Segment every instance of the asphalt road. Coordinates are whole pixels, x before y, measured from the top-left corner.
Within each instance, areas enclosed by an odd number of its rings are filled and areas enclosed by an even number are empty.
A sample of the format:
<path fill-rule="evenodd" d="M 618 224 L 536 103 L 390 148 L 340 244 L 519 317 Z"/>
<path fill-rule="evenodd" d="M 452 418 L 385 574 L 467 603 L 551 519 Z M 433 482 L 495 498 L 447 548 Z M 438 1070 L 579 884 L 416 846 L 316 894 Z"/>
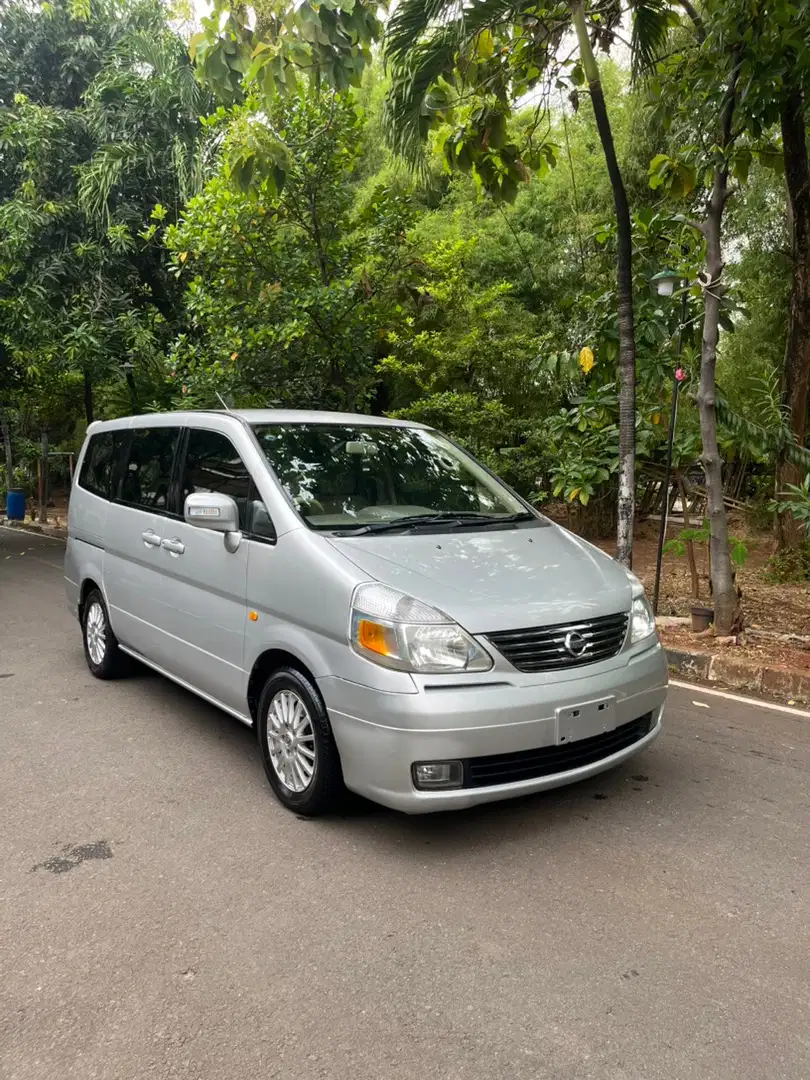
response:
<path fill-rule="evenodd" d="M 683 690 L 672 690 L 665 733 L 648 752 L 612 773 L 568 789 L 457 814 L 413 819 L 365 804 L 341 818 L 304 822 L 280 808 L 267 787 L 251 732 L 163 679 L 146 673 L 120 683 L 98 683 L 85 668 L 78 627 L 63 607 L 60 542 L 0 529 L 0 1076 L 5 1080 L 141 1080 L 153 1077 L 216 1080 L 525 1080 L 665 1080 L 810 1078 L 810 720 Z"/>

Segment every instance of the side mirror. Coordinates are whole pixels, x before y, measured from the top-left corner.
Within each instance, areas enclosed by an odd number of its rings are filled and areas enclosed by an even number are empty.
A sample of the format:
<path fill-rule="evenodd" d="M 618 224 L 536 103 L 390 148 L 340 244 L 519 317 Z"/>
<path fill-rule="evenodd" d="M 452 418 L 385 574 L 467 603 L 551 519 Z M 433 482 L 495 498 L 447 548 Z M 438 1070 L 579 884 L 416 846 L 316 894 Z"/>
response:
<path fill-rule="evenodd" d="M 184 505 L 184 518 L 187 523 L 193 526 L 223 533 L 227 550 L 234 551 L 238 548 L 241 538 L 238 509 L 234 500 L 229 496 L 219 493 L 196 492 L 187 496 Z"/>

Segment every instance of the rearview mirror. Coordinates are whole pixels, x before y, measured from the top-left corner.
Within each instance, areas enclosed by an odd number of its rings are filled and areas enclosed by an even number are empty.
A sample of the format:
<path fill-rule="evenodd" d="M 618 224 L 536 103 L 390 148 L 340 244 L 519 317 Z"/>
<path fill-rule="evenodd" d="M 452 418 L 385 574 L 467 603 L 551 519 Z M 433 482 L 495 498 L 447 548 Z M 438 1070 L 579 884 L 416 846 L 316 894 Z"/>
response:
<path fill-rule="evenodd" d="M 184 518 L 188 524 L 225 534 L 226 548 L 235 551 L 241 539 L 239 528 L 239 513 L 235 501 L 229 496 L 214 492 L 197 492 L 187 496 L 184 505 Z"/>

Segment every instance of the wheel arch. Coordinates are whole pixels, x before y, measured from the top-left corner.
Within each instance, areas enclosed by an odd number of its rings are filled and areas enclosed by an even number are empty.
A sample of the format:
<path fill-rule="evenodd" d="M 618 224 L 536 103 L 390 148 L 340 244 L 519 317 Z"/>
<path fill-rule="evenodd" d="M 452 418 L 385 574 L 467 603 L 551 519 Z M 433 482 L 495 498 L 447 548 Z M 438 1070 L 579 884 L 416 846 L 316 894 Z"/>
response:
<path fill-rule="evenodd" d="M 259 655 L 255 661 L 248 680 L 247 695 L 247 701 L 249 712 L 255 728 L 259 701 L 264 684 L 273 672 L 284 667 L 292 668 L 307 678 L 317 691 L 317 683 L 314 674 L 300 658 L 284 648 L 268 648 Z"/>
<path fill-rule="evenodd" d="M 98 591 L 104 600 L 104 594 L 101 585 L 92 577 L 89 576 L 84 578 L 81 584 L 80 590 L 78 612 L 79 610 L 79 620 L 83 621 L 84 609 L 88 597 L 92 591 Z"/>

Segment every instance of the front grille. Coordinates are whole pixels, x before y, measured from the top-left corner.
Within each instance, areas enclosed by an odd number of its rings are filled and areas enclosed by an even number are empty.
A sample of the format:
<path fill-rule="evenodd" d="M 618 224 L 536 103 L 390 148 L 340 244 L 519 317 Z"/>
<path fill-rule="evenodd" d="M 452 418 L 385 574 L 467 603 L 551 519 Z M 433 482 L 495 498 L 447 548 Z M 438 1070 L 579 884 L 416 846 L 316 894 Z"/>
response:
<path fill-rule="evenodd" d="M 522 781 L 565 772 L 595 763 L 633 745 L 651 731 L 653 713 L 648 714 L 608 732 L 569 743 L 513 753 L 468 759 L 464 764 L 464 787 L 474 788 Z"/>
<path fill-rule="evenodd" d="M 621 613 L 597 618 L 528 629 L 496 632 L 485 635 L 491 644 L 518 670 L 531 673 L 560 670 L 587 665 L 613 657 L 621 649 L 627 633 L 628 613 Z M 579 635 L 585 642 L 584 650 L 578 655 L 572 654 L 565 645 L 569 634 Z"/>

